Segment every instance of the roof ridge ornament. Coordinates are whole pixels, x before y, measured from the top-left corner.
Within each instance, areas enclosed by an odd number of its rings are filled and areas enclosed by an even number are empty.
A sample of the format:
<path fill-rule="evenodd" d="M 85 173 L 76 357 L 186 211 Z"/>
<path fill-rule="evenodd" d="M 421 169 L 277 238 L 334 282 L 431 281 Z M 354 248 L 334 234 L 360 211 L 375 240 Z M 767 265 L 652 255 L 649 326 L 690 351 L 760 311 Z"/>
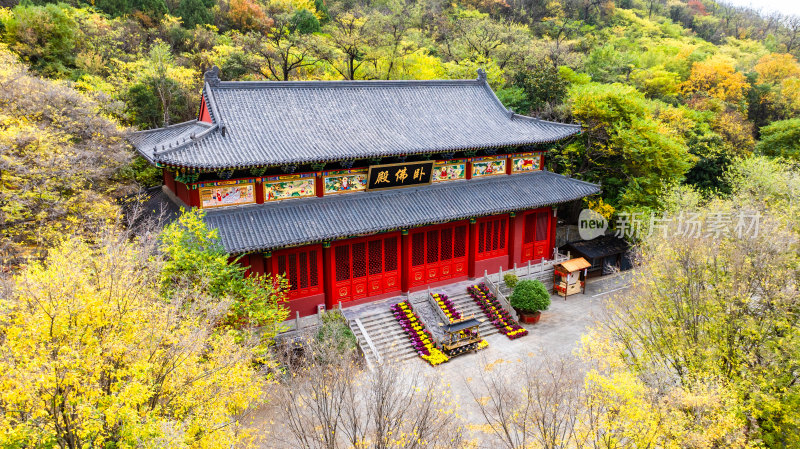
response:
<path fill-rule="evenodd" d="M 477 68 L 478 78 L 476 78 L 480 81 L 486 81 L 487 77 L 486 71 L 482 68 Z"/>
<path fill-rule="evenodd" d="M 210 86 L 215 87 L 219 86 L 220 82 L 219 73 L 220 75 L 220 69 L 215 65 L 209 70 L 204 73 L 204 81 L 210 85 Z"/>

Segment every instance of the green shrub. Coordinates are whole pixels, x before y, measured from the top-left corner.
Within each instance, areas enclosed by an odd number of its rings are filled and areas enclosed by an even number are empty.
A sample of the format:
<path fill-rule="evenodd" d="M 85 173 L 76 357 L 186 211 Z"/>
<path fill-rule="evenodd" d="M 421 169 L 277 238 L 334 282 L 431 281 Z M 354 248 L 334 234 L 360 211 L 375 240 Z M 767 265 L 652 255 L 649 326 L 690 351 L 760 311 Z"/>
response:
<path fill-rule="evenodd" d="M 524 312 L 531 313 L 547 309 L 551 302 L 549 292 L 542 282 L 535 280 L 522 280 L 517 283 L 510 298 L 509 297 L 511 306 Z"/>
<path fill-rule="evenodd" d="M 320 315 L 321 325 L 316 335 L 317 341 L 327 343 L 333 345 L 339 353 L 345 353 L 354 350 L 357 344 L 356 338 L 350 329 L 345 318 L 339 310 L 334 309 L 329 311 L 324 312 Z"/>
<path fill-rule="evenodd" d="M 518 282 L 518 278 L 516 274 L 514 273 L 506 273 L 503 278 L 504 282 L 506 286 L 512 289 L 514 289 Z"/>

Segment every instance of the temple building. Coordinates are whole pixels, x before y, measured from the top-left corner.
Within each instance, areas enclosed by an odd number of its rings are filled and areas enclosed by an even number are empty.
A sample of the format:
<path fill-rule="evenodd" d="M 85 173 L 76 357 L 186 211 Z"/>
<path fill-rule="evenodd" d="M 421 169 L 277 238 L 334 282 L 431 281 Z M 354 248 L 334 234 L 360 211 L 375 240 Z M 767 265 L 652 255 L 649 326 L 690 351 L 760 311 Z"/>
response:
<path fill-rule="evenodd" d="M 222 82 L 216 68 L 206 73 L 198 120 L 137 133 L 131 139 L 139 153 L 163 171 L 164 191 L 179 203 L 206 210 L 205 221 L 217 230 L 225 249 L 253 272 L 285 275 L 290 285 L 289 308 L 305 317 L 323 307 L 347 306 L 468 279 L 520 264 L 554 257 L 557 205 L 599 192 L 596 185 L 543 170 L 550 145 L 580 132 L 580 126 L 545 121 L 517 114 L 505 108 L 488 85 L 484 71 L 474 80 L 388 81 Z"/>

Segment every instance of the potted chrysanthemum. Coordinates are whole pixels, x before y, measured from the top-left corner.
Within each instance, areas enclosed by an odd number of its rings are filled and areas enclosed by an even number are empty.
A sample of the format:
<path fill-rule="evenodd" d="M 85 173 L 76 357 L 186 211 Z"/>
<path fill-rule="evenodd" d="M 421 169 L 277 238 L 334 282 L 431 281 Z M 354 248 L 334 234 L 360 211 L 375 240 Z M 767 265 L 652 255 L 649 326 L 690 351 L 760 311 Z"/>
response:
<path fill-rule="evenodd" d="M 509 299 L 511 305 L 517 312 L 520 317 L 520 321 L 530 324 L 533 324 L 539 321 L 542 311 L 547 309 L 551 303 L 550 295 L 545 286 L 539 280 L 522 280 L 517 283 Z"/>

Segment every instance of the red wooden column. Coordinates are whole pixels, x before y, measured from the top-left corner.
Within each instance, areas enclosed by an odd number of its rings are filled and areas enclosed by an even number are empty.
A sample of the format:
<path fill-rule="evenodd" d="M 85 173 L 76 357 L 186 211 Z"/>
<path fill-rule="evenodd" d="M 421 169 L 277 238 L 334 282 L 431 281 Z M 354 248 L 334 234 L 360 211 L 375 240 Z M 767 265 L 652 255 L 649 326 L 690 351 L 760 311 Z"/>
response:
<path fill-rule="evenodd" d="M 324 195 L 324 178 L 321 172 L 317 172 L 316 174 L 315 181 L 315 193 L 317 197 L 323 197 Z"/>
<path fill-rule="evenodd" d="M 512 211 L 509 214 L 509 221 L 507 233 L 508 263 L 509 269 L 513 267 L 517 256 L 518 258 L 519 251 L 516 247 L 517 241 L 516 235 L 517 233 L 516 224 L 518 220 L 516 218 L 516 213 Z"/>
<path fill-rule="evenodd" d="M 273 272 L 274 272 L 272 262 L 272 251 L 268 251 L 264 253 L 263 254 L 264 273 L 267 275 L 272 276 Z"/>
<path fill-rule="evenodd" d="M 264 185 L 260 178 L 256 178 L 254 184 L 256 204 L 262 204 L 265 202 L 264 191 Z"/>
<path fill-rule="evenodd" d="M 556 243 L 556 237 L 557 215 L 557 207 L 553 206 L 552 211 L 550 231 L 549 248 L 549 252 L 550 254 L 548 258 L 552 259 L 555 257 L 554 250 Z"/>
<path fill-rule="evenodd" d="M 400 270 L 400 280 L 401 292 L 405 293 L 409 293 L 409 287 L 411 268 L 411 241 L 408 229 L 404 229 L 401 231 L 400 254 L 400 263 L 401 261 Z"/>
<path fill-rule="evenodd" d="M 469 278 L 472 279 L 476 278 L 475 268 L 476 268 L 477 245 L 478 239 L 478 228 L 475 218 L 470 218 L 469 223 L 468 236 L 469 234 L 468 243 L 468 249 L 467 272 Z"/>
<path fill-rule="evenodd" d="M 333 254 L 330 242 L 323 242 L 322 249 L 321 267 L 317 267 L 322 270 L 323 276 L 323 290 L 326 310 L 332 310 L 335 306 L 333 303 L 333 274 L 334 266 Z"/>

